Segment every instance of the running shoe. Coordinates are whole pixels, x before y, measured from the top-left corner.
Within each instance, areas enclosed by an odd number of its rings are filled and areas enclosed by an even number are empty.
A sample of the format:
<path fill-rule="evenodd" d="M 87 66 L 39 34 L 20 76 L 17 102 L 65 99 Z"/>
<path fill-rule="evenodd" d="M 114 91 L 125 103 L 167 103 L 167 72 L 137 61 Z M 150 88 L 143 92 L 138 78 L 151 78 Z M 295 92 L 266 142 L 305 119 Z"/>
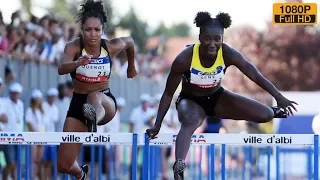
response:
<path fill-rule="evenodd" d="M 78 180 L 86 180 L 88 174 L 89 168 L 86 164 L 85 164 L 80 167 L 82 169 L 82 173 L 83 173 L 81 178 Z"/>
<path fill-rule="evenodd" d="M 287 118 L 289 115 L 288 111 L 279 107 L 274 106 L 276 107 L 271 107 L 274 112 L 274 118 Z"/>
<path fill-rule="evenodd" d="M 96 112 L 94 108 L 91 104 L 86 103 L 86 104 L 83 105 L 83 112 L 84 116 L 86 119 L 86 123 L 88 128 L 88 132 L 97 132 L 97 127 Z"/>
<path fill-rule="evenodd" d="M 184 161 L 185 160 L 178 160 L 174 163 L 173 168 L 174 176 L 174 180 L 184 180 L 184 171 L 186 167 L 186 165 Z"/>

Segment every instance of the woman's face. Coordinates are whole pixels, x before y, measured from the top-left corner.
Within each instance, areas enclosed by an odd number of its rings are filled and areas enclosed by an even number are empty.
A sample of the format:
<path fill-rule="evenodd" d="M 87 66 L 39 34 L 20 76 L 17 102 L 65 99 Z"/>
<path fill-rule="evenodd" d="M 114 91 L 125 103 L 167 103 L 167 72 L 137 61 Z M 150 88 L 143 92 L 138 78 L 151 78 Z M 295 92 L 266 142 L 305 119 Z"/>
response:
<path fill-rule="evenodd" d="M 88 18 L 84 23 L 82 27 L 82 31 L 85 43 L 92 46 L 99 44 L 100 44 L 102 33 L 103 31 L 103 27 L 100 19 L 98 18 L 90 17 L 92 18 Z"/>
<path fill-rule="evenodd" d="M 35 105 L 36 107 L 40 107 L 41 103 L 42 103 L 42 99 L 40 98 L 36 98 L 34 99 Z"/>

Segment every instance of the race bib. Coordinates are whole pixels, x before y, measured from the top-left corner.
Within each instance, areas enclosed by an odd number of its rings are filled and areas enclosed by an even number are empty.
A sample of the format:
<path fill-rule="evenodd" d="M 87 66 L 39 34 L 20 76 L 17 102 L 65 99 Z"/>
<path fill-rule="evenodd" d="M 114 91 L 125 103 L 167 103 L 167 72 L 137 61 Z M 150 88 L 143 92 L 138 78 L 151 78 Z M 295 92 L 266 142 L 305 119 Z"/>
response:
<path fill-rule="evenodd" d="M 108 80 L 111 68 L 110 70 L 110 62 L 109 58 L 105 57 L 101 58 L 94 59 L 94 61 L 87 65 L 78 67 L 76 71 L 76 76 L 79 80 L 87 82 L 104 82 Z"/>

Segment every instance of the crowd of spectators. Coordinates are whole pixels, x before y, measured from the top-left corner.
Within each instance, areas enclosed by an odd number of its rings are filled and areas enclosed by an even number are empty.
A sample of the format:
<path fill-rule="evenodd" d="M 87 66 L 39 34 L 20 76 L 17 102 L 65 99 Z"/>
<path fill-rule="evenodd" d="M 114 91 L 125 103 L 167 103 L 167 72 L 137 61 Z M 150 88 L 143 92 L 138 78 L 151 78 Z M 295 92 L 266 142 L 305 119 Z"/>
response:
<path fill-rule="evenodd" d="M 21 11 L 17 11 L 12 14 L 10 23 L 5 25 L 0 11 L 0 58 L 4 59 L 19 60 L 25 63 L 31 62 L 42 63 L 57 65 L 63 53 L 64 49 L 66 43 L 76 38 L 80 35 L 80 29 L 77 24 L 68 22 L 60 18 L 58 18 L 48 15 L 38 18 L 32 15 L 29 20 L 22 18 Z M 148 53 L 137 53 L 136 60 L 137 68 L 139 72 L 139 76 L 147 77 L 152 79 L 159 78 L 160 74 L 166 70 L 162 62 L 163 58 L 159 55 L 152 52 Z M 127 64 L 125 58 L 121 59 L 117 57 L 114 61 L 114 68 L 112 69 L 114 74 L 125 75 Z M 102 38 L 109 38 L 107 33 L 105 33 Z"/>

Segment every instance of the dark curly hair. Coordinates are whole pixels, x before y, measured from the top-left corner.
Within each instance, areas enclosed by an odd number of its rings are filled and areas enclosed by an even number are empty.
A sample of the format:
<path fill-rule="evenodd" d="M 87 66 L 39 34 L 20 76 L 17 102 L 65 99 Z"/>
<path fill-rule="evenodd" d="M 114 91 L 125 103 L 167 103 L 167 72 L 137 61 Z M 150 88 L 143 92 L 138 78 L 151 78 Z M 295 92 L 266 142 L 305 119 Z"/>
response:
<path fill-rule="evenodd" d="M 221 26 L 221 28 L 225 29 L 229 28 L 232 22 L 231 17 L 228 13 L 225 13 L 221 12 L 217 14 L 215 18 L 212 18 L 210 13 L 208 12 L 204 12 L 200 11 L 202 12 L 198 12 L 194 20 L 194 24 L 201 29 L 202 28 L 208 26 L 216 25 Z"/>
<path fill-rule="evenodd" d="M 79 12 L 76 17 L 77 18 L 76 21 L 77 22 L 81 23 L 82 26 L 86 20 L 91 17 L 98 18 L 100 19 L 103 26 L 108 20 L 106 12 L 104 9 L 103 2 L 101 1 L 87 0 L 86 2 L 80 5 L 81 7 L 80 11 Z"/>

